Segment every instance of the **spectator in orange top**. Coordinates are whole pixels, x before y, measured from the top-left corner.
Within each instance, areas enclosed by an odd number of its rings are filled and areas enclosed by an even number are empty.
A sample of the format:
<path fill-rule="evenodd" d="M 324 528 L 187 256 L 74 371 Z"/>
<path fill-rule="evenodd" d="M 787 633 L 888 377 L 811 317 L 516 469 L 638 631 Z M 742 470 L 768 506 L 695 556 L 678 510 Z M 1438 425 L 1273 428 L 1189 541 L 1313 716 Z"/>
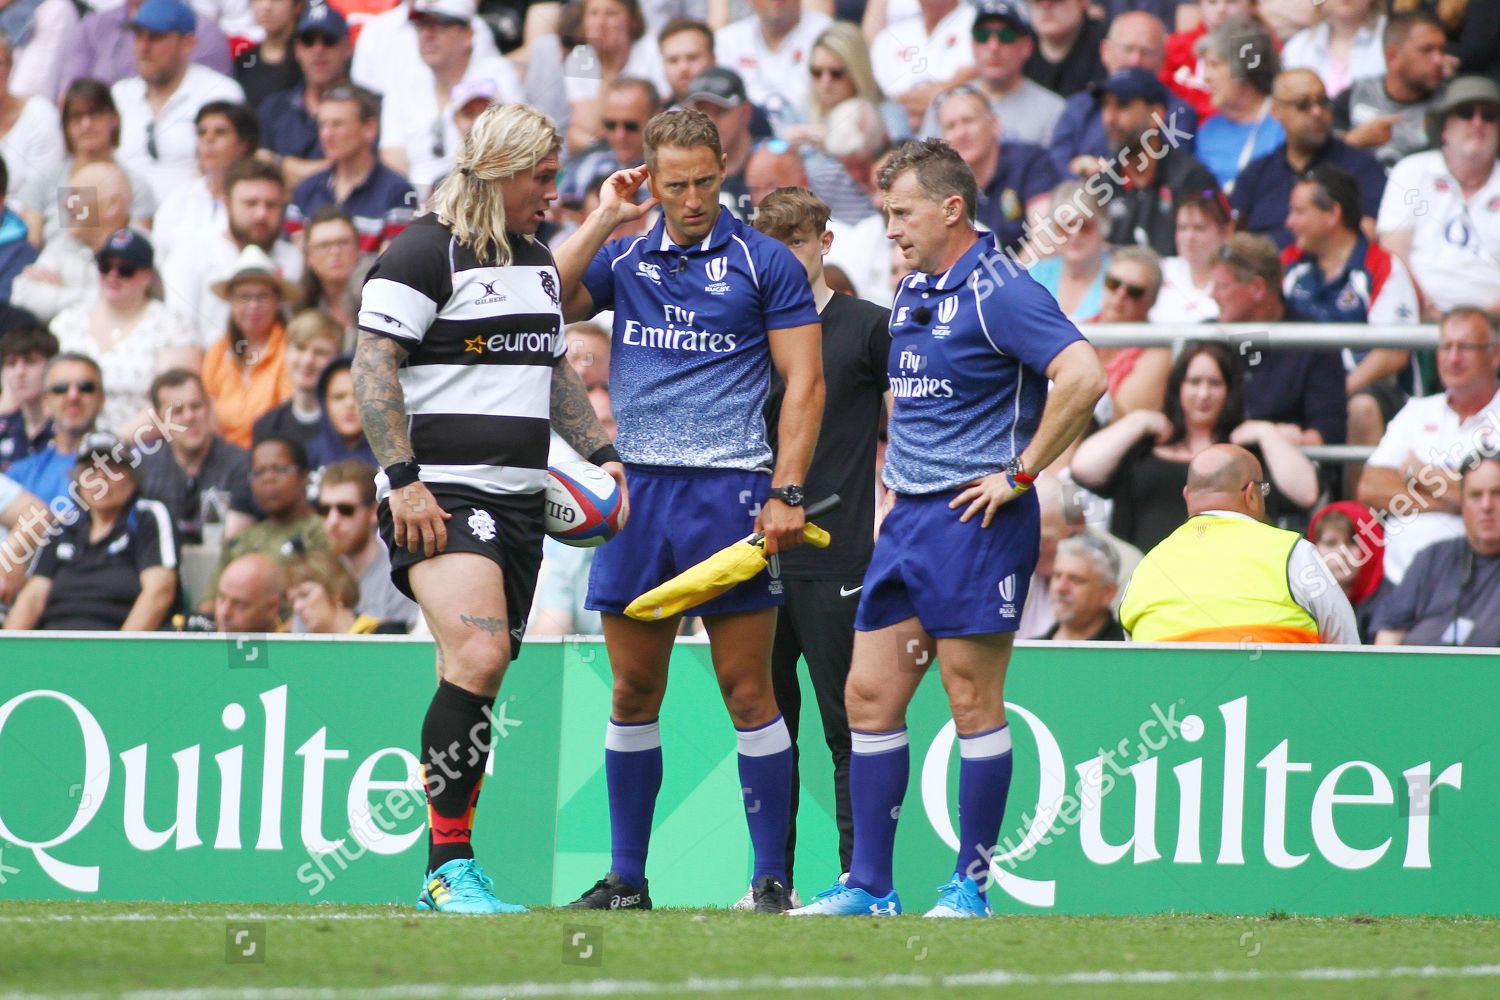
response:
<path fill-rule="evenodd" d="M 283 279 L 265 251 L 252 244 L 244 248 L 231 275 L 213 286 L 214 293 L 230 303 L 230 318 L 226 334 L 208 352 L 203 365 L 203 380 L 209 395 L 213 397 L 221 435 L 236 446 L 250 447 L 255 420 L 292 396 L 292 386 L 286 367 L 284 330 L 281 318 L 283 305 L 297 294 L 295 286 Z"/>

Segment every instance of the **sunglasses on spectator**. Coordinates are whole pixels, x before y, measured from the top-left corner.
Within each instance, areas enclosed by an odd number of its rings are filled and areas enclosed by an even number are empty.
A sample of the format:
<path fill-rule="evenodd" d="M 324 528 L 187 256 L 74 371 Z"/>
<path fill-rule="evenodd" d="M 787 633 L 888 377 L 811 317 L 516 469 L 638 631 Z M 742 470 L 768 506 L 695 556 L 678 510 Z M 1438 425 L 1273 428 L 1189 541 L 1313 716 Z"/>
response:
<path fill-rule="evenodd" d="M 641 130 L 642 125 L 639 121 L 628 120 L 604 119 L 601 124 L 605 132 L 612 132 L 618 130 L 623 130 L 628 133 L 634 134 Z"/>
<path fill-rule="evenodd" d="M 988 42 L 997 40 L 1003 44 L 1011 44 L 1021 39 L 1025 34 L 1011 25 L 996 27 L 981 27 L 976 25 L 971 31 L 972 40 L 974 44 L 984 44 Z"/>
<path fill-rule="evenodd" d="M 1460 105 L 1449 111 L 1447 117 L 1455 117 L 1466 121 L 1478 116 L 1481 121 L 1487 124 L 1494 124 L 1500 121 L 1500 107 L 1493 104 L 1478 102 L 1473 102 Z"/>
<path fill-rule="evenodd" d="M 80 394 L 89 395 L 96 393 L 100 387 L 97 382 L 90 380 L 84 380 L 76 382 L 63 382 L 53 383 L 48 386 L 48 393 L 58 396 L 66 395 L 70 389 L 76 389 Z"/>
<path fill-rule="evenodd" d="M 841 67 L 819 66 L 810 66 L 810 72 L 811 76 L 816 79 L 820 79 L 826 76 L 828 79 L 836 81 L 844 79 L 847 75 L 847 70 Z"/>
<path fill-rule="evenodd" d="M 1103 280 L 1104 287 L 1109 291 L 1113 292 L 1123 288 L 1131 299 L 1140 301 L 1150 292 L 1149 288 L 1128 282 L 1114 275 L 1107 274 Z"/>
<path fill-rule="evenodd" d="M 1293 99 L 1277 99 L 1281 103 L 1293 107 L 1300 113 L 1309 113 L 1314 110 L 1325 110 L 1331 108 L 1333 102 L 1326 96 L 1314 97 L 1310 96 Z"/>
<path fill-rule="evenodd" d="M 988 103 L 988 97 L 982 93 L 979 89 L 972 85 L 965 83 L 953 86 L 938 94 L 934 101 L 934 107 L 940 110 L 945 103 L 955 97 L 962 96 L 969 96 L 976 97 Z"/>
<path fill-rule="evenodd" d="M 319 516 L 325 518 L 332 512 L 336 511 L 342 518 L 351 518 L 355 516 L 359 509 L 358 505 L 351 503 L 343 503 L 327 504 L 319 502 L 315 508 Z"/>
<path fill-rule="evenodd" d="M 142 269 L 135 264 L 113 259 L 107 259 L 96 262 L 100 276 L 108 276 L 112 271 L 123 279 L 130 279 L 136 276 Z"/>
<path fill-rule="evenodd" d="M 149 157 L 154 161 L 159 160 L 160 156 L 156 141 L 155 128 L 155 122 L 154 119 L 147 122 L 145 130 L 146 148 Z"/>

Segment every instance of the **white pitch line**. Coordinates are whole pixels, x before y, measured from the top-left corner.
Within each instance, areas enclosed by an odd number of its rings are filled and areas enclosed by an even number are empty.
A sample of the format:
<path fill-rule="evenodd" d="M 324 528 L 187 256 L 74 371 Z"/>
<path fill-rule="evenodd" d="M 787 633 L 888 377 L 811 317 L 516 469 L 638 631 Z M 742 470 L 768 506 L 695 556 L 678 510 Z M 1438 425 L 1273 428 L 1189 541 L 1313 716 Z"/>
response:
<path fill-rule="evenodd" d="M 422 919 L 423 915 L 411 908 L 390 912 L 358 913 L 336 912 L 329 913 L 269 914 L 258 913 L 192 914 L 127 913 L 119 914 L 53 914 L 0 916 L 0 924 L 61 923 L 97 923 L 209 922 L 262 921 L 267 922 L 392 920 L 397 919 Z"/>
<path fill-rule="evenodd" d="M 1500 977 L 1500 963 L 1451 967 L 1429 965 L 1382 968 L 1316 968 L 1281 970 L 1101 970 L 1042 975 L 1004 970 L 944 975 L 896 974 L 873 977 L 840 977 L 836 976 L 723 978 L 699 977 L 676 981 L 598 979 L 555 983 L 533 982 L 463 986 L 426 983 L 369 988 L 302 987 L 230 988 L 134 991 L 114 995 L 129 1000 L 341 1000 L 346 997 L 364 1000 L 402 1000 L 406 998 L 455 997 L 465 1000 L 507 1000 L 511 998 L 597 997 L 707 993 L 719 995 L 755 991 L 859 991 L 924 988 L 952 989 L 973 986 L 1095 986 L 1352 981 L 1398 978 L 1431 979 L 1471 979 Z M 5 993 L 0 1000 L 43 1000 L 59 994 Z M 103 1000 L 108 995 L 68 993 L 69 1000 Z"/>

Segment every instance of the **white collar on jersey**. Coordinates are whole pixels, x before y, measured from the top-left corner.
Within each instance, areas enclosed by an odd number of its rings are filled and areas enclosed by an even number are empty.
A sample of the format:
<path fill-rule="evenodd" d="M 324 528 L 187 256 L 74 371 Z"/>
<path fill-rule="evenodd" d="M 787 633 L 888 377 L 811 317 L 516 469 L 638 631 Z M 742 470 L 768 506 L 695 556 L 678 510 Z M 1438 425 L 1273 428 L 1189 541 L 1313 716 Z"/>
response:
<path fill-rule="evenodd" d="M 685 252 L 691 247 L 678 247 L 672 240 L 667 228 L 665 217 L 664 215 L 658 223 L 661 229 L 661 240 L 659 250 L 665 252 L 675 250 Z M 727 209 L 720 205 L 720 217 L 716 219 L 714 224 L 702 242 L 694 246 L 697 250 L 706 252 L 710 250 L 715 236 L 719 229 Z"/>

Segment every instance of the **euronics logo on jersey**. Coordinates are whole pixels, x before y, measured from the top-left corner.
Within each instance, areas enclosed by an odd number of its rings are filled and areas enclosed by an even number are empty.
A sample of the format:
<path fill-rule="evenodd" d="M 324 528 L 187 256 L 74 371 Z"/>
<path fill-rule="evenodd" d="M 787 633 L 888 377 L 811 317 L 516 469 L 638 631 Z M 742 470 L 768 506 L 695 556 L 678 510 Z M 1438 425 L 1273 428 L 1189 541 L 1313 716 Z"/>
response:
<path fill-rule="evenodd" d="M 901 351 L 897 362 L 901 373 L 890 378 L 891 391 L 895 398 L 953 398 L 954 390 L 950 379 L 937 379 L 919 374 L 928 364 L 928 359 L 913 349 L 908 348 Z"/>
<path fill-rule="evenodd" d="M 711 282 L 705 286 L 705 292 L 716 295 L 721 295 L 731 291 L 730 285 L 724 280 L 728 272 L 728 257 L 720 256 L 709 261 L 706 267 L 706 273 Z"/>
<path fill-rule="evenodd" d="M 487 352 L 498 353 L 555 353 L 557 333 L 550 332 L 539 332 L 494 334 L 487 337 L 477 336 L 465 339 L 465 353 L 477 353 L 482 355 Z"/>
<path fill-rule="evenodd" d="M 662 326 L 650 326 L 634 319 L 626 320 L 623 331 L 623 343 L 627 346 L 719 354 L 735 351 L 738 337 L 734 334 L 709 333 L 695 329 L 696 311 L 671 304 L 663 304 L 664 322 Z"/>

